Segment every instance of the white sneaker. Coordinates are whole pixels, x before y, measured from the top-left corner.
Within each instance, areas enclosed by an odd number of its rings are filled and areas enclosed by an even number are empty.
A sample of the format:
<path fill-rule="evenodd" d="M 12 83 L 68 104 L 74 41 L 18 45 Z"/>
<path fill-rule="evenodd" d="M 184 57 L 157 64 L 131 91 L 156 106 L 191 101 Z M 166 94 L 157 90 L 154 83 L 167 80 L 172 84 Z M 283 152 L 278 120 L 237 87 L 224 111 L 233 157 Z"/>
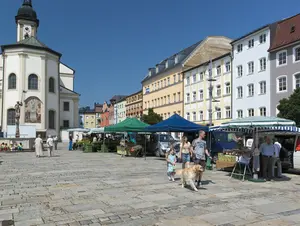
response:
<path fill-rule="evenodd" d="M 169 181 L 173 180 L 171 178 L 171 177 L 168 177 Z"/>

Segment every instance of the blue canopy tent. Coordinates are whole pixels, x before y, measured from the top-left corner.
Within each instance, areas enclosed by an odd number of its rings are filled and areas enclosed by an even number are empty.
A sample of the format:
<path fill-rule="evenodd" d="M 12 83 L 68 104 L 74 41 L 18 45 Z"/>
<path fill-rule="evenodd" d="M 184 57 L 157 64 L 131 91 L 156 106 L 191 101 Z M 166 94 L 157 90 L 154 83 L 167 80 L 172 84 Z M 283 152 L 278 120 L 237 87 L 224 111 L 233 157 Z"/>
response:
<path fill-rule="evenodd" d="M 146 127 L 145 126 L 145 131 L 154 132 L 197 132 L 201 130 L 207 132 L 209 131 L 209 127 L 205 126 L 202 126 L 195 123 L 189 121 L 185 119 L 177 114 L 175 114 L 169 118 L 154 125 L 153 125 Z"/>

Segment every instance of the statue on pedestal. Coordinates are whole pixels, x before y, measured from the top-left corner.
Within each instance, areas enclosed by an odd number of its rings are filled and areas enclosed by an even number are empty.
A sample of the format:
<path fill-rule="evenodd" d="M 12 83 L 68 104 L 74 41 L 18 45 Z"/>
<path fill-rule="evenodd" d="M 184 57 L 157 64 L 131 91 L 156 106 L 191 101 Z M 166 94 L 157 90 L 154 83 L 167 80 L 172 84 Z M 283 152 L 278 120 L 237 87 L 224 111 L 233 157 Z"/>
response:
<path fill-rule="evenodd" d="M 16 132 L 15 136 L 16 138 L 20 138 L 20 131 L 19 127 L 20 123 L 20 107 L 23 106 L 22 102 L 18 101 L 17 102 L 15 106 L 15 118 L 16 128 Z"/>

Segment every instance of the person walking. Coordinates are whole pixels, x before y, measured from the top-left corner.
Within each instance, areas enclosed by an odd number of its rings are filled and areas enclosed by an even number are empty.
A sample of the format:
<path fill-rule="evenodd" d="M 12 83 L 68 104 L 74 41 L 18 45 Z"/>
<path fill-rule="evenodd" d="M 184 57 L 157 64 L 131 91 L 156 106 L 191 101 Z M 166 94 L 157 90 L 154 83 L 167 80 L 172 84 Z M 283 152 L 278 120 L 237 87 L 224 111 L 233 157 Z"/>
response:
<path fill-rule="evenodd" d="M 73 139 L 71 134 L 69 137 L 69 151 L 72 151 L 73 147 Z"/>
<path fill-rule="evenodd" d="M 34 144 L 35 142 L 35 149 L 36 157 L 38 157 L 38 158 L 42 156 L 43 156 L 43 140 L 41 139 L 41 135 L 39 134 L 37 138 L 36 137 Z"/>
<path fill-rule="evenodd" d="M 281 178 L 282 176 L 282 168 L 280 158 L 280 151 L 282 147 L 282 145 L 277 141 L 279 140 L 275 139 L 274 146 L 274 156 L 272 158 L 272 176 L 274 179 L 275 175 L 275 165 L 277 165 L 277 177 Z"/>
<path fill-rule="evenodd" d="M 191 151 L 192 147 L 186 136 L 183 136 L 182 139 L 180 146 L 180 151 L 179 155 L 182 161 L 182 169 L 186 168 L 185 167 L 189 168 L 191 156 Z"/>
<path fill-rule="evenodd" d="M 263 178 L 268 181 L 272 179 L 272 157 L 273 157 L 275 152 L 275 148 L 271 141 L 270 137 L 268 136 L 265 137 L 265 142 L 261 144 L 259 149 L 261 154 L 262 154 L 262 170 Z"/>
<path fill-rule="evenodd" d="M 194 160 L 194 164 L 198 164 L 202 166 L 204 171 L 206 167 L 206 154 L 211 160 L 210 152 L 209 154 L 207 147 L 205 139 L 204 141 L 205 136 L 205 132 L 201 130 L 200 132 L 199 130 L 199 137 L 195 139 L 192 143 L 192 144 L 194 151 L 195 158 Z M 199 177 L 196 182 L 197 182 L 197 187 L 199 187 L 202 185 L 201 182 L 201 175 L 203 174 L 200 174 Z"/>
<path fill-rule="evenodd" d="M 47 140 L 48 150 L 48 157 L 51 157 L 52 155 L 54 143 L 54 141 L 51 135 L 50 134 Z"/>
<path fill-rule="evenodd" d="M 57 150 L 58 143 L 58 139 L 57 135 L 56 135 L 53 140 L 54 140 L 54 149 Z"/>

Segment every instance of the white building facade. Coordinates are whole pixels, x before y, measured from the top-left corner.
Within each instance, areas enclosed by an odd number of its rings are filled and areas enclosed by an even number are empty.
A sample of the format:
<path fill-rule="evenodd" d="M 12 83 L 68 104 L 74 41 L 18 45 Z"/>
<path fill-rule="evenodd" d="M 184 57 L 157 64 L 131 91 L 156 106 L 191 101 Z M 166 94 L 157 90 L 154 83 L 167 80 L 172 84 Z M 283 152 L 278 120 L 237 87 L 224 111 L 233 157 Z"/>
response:
<path fill-rule="evenodd" d="M 116 106 L 116 116 L 117 114 L 116 120 L 116 124 L 121 122 L 125 120 L 126 118 L 126 98 L 121 99 L 119 102 L 117 102 L 115 106 Z"/>
<path fill-rule="evenodd" d="M 270 86 L 272 86 L 272 81 L 270 81 L 270 63 L 268 50 L 270 46 L 270 31 L 269 26 L 264 26 L 232 42 L 232 117 L 233 119 L 245 117 L 258 116 L 270 116 Z"/>
<path fill-rule="evenodd" d="M 44 44 L 38 40 L 36 36 L 39 24 L 36 13 L 33 9 L 31 0 L 24 0 L 23 4 L 20 8 L 16 17 L 17 29 L 17 42 L 9 45 L 2 45 L 2 51 L 0 63 L 1 89 L 0 101 L 1 115 L 1 127 L 3 132 L 6 132 L 7 126 L 15 124 L 15 111 L 14 107 L 17 101 L 21 101 L 23 105 L 21 108 L 20 121 L 20 125 L 35 125 L 36 131 L 44 137 L 47 135 L 59 135 L 60 128 L 78 127 L 78 119 L 79 115 L 78 111 L 79 95 L 74 91 L 74 70 L 60 62 L 61 54 L 49 48 Z"/>

